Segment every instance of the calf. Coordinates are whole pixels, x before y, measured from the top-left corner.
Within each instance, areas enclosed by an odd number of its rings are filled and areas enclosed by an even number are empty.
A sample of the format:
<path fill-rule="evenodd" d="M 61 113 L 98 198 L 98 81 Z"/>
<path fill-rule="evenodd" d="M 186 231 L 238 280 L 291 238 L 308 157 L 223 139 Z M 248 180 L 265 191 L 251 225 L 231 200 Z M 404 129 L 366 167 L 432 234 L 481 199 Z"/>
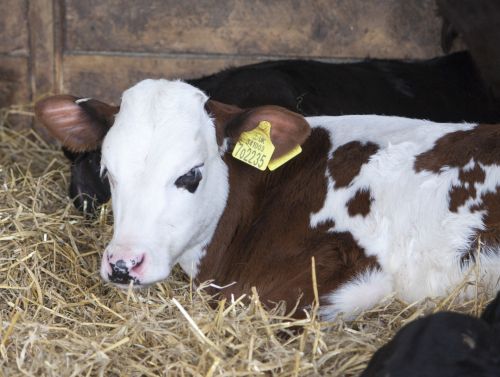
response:
<path fill-rule="evenodd" d="M 243 107 L 253 107 L 261 105 L 278 105 L 306 115 L 377 114 L 397 115 L 439 121 L 467 121 L 500 122 L 500 101 L 494 100 L 480 78 L 468 53 L 463 52 L 421 62 L 409 62 L 370 59 L 353 63 L 333 64 L 311 61 L 274 61 L 229 69 L 213 75 L 188 81 L 193 85 L 203 90 L 215 100 Z M 66 155 L 72 160 L 70 194 L 79 209 L 91 212 L 101 204 L 107 202 L 110 196 L 109 184 L 105 178 L 101 181 L 99 176 L 100 158 L 100 144 L 96 143 L 93 149 L 66 151 Z M 113 122 L 113 116 L 119 107 L 108 106 L 97 101 L 79 102 L 88 119 L 100 123 L 103 130 L 108 129 Z"/>
<path fill-rule="evenodd" d="M 102 171 L 111 183 L 114 224 L 113 238 L 103 254 L 101 273 L 102 279 L 126 286 L 131 282 L 138 287 L 151 284 L 166 278 L 176 262 L 197 281 L 213 280 L 225 296 L 245 294 L 254 285 L 265 303 L 284 300 L 291 306 L 300 298 L 301 306 L 312 303 L 311 258 L 315 257 L 315 268 L 324 318 L 331 318 L 341 311 L 350 316 L 375 304 L 394 291 L 404 300 L 413 301 L 428 296 L 444 295 L 464 279 L 475 262 L 479 266 L 478 277 L 487 289 L 495 289 L 500 272 L 499 239 L 500 130 L 497 126 L 472 124 L 441 124 L 428 121 L 372 115 L 305 118 L 281 107 L 263 106 L 245 110 L 208 99 L 202 91 L 181 81 L 145 80 L 125 92 L 114 125 L 107 131 L 87 117 L 81 107 L 69 100 L 65 112 L 60 112 L 61 99 L 43 102 L 39 113 L 53 113 L 47 127 L 72 149 L 92 148 L 106 132 L 102 148 Z M 303 152 L 274 171 L 256 169 L 233 157 L 231 152 L 262 169 L 267 167 L 263 153 L 274 162 L 300 147 Z M 256 139 L 260 149 L 252 155 L 241 153 L 242 145 L 249 145 L 248 132 L 259 126 L 261 130 Z M 275 151 L 261 151 L 259 143 L 268 137 Z M 79 122 L 67 122 L 68 117 Z"/>
<path fill-rule="evenodd" d="M 490 303 L 480 319 L 463 314 L 446 312 L 436 314 L 419 319 L 408 324 L 399 331 L 394 338 L 375 353 L 361 377 L 382 377 L 386 376 L 397 377 L 493 377 L 500 376 L 500 293 L 495 300 Z"/>

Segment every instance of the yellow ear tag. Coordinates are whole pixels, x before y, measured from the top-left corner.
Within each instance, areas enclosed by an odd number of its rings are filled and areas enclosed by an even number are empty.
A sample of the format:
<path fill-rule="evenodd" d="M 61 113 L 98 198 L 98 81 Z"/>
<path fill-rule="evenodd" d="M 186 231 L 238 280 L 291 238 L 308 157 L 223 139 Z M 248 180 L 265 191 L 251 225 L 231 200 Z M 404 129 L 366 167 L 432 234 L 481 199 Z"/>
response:
<path fill-rule="evenodd" d="M 269 170 L 273 171 L 293 158 L 302 152 L 301 146 L 297 144 L 297 146 L 292 149 L 292 150 L 278 158 L 271 160 L 268 165 Z"/>
<path fill-rule="evenodd" d="M 275 148 L 271 141 L 270 134 L 271 124 L 267 121 L 261 121 L 255 129 L 248 131 L 242 133 L 235 146 L 232 153 L 232 156 L 237 159 L 260 170 L 264 171 L 268 165 Z"/>

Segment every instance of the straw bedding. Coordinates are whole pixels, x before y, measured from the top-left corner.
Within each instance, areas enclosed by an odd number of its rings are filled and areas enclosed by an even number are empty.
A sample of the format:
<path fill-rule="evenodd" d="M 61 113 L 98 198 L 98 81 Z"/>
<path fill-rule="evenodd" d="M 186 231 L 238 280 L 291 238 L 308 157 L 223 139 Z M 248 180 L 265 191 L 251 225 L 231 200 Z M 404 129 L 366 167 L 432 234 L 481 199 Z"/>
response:
<path fill-rule="evenodd" d="M 320 322 L 313 307 L 307 320 L 293 321 L 281 306 L 269 310 L 262 307 L 255 292 L 249 305 L 244 304 L 240 297 L 231 302 L 221 302 L 216 309 L 208 305 L 209 297 L 199 288 L 192 288 L 188 279 L 177 269 L 166 282 L 138 291 L 122 291 L 103 283 L 98 276 L 100 254 L 112 234 L 112 217 L 108 208 L 104 207 L 96 219 L 86 219 L 73 208 L 67 196 L 69 174 L 67 161 L 57 147 L 46 143 L 34 132 L 29 130 L 13 131 L 17 117 L 32 117 L 31 107 L 4 108 L 0 115 L 0 373 L 5 376 L 35 375 L 40 376 L 213 376 L 225 375 L 238 376 L 260 375 L 305 376 L 311 375 L 356 376 L 363 370 L 374 351 L 391 338 L 402 325 L 422 315 L 439 310 L 449 309 L 476 315 L 485 307 L 486 299 L 479 291 L 476 300 L 460 304 L 456 298 L 458 291 L 441 301 L 428 300 L 410 305 L 393 299 L 351 322 L 338 321 L 329 323 Z"/>

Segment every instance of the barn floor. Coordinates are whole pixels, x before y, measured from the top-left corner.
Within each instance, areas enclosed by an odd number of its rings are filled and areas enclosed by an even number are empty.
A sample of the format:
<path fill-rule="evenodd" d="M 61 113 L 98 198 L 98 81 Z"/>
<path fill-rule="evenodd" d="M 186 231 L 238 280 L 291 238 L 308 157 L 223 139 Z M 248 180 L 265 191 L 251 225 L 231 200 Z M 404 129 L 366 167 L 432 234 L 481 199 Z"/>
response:
<path fill-rule="evenodd" d="M 310 375 L 355 376 L 362 371 L 374 351 L 388 340 L 402 325 L 426 313 L 447 309 L 478 315 L 486 305 L 486 298 L 479 293 L 474 303 L 457 303 L 456 293 L 441 301 L 427 301 L 410 305 L 393 300 L 347 324 L 341 320 L 330 323 L 319 322 L 313 312 L 308 320 L 294 321 L 284 315 L 281 307 L 267 312 L 255 296 L 250 305 L 244 305 L 239 298 L 232 302 L 221 302 L 217 310 L 207 305 L 208 296 L 199 290 L 190 290 L 189 280 L 178 270 L 168 281 L 140 291 L 121 291 L 102 283 L 98 276 L 100 253 L 111 236 L 112 218 L 106 207 L 95 220 L 84 219 L 72 206 L 65 193 L 68 183 L 68 164 L 59 149 L 44 142 L 32 131 L 13 131 L 19 118 L 32 116 L 29 106 L 1 110 L 0 118 L 0 374 L 6 376 L 36 375 L 51 376 L 216 376 L 223 375 L 252 376 L 257 375 L 306 376 Z M 292 327 L 304 330 L 292 332 Z"/>

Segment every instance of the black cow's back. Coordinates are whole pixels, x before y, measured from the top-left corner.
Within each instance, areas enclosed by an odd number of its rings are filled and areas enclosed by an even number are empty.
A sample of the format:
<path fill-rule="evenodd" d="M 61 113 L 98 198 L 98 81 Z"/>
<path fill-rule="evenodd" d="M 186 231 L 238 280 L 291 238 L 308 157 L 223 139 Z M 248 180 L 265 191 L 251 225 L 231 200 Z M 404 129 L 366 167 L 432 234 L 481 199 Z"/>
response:
<path fill-rule="evenodd" d="M 500 293 L 495 300 L 487 307 L 481 319 L 459 313 L 443 312 L 428 316 L 409 323 L 400 330 L 393 339 L 376 352 L 361 377 L 496 377 L 500 376 L 500 309 Z"/>
<path fill-rule="evenodd" d="M 402 116 L 442 122 L 458 122 L 462 121 L 494 123 L 500 121 L 500 102 L 495 100 L 481 80 L 470 55 L 466 52 L 460 52 L 443 57 L 416 62 L 368 59 L 359 62 L 334 64 L 315 61 L 294 60 L 282 61 L 272 61 L 230 69 L 206 77 L 187 81 L 205 91 L 215 100 L 244 107 L 272 104 L 283 106 L 306 115 L 378 114 Z"/>

